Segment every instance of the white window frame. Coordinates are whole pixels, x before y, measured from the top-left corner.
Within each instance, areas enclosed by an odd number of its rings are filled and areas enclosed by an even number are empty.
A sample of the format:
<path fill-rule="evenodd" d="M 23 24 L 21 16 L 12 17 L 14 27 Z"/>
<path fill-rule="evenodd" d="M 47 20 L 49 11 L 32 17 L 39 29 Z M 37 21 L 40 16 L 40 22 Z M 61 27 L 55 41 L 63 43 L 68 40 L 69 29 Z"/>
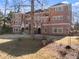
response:
<path fill-rule="evenodd" d="M 63 20 L 65 18 L 63 16 L 59 16 L 59 20 Z"/>
<path fill-rule="evenodd" d="M 58 28 L 57 31 L 59 33 L 63 33 L 63 28 Z M 60 29 L 61 31 L 62 32 L 59 31 Z"/>
<path fill-rule="evenodd" d="M 56 7 L 55 10 L 56 12 L 60 13 L 64 11 L 64 8 L 60 6 L 58 7 Z"/>
<path fill-rule="evenodd" d="M 54 16 L 53 15 L 52 20 L 63 20 L 64 19 L 63 16 Z"/>
<path fill-rule="evenodd" d="M 61 28 L 57 27 L 53 27 L 52 30 L 52 32 L 57 33 L 62 33 L 63 33 L 63 32 L 63 28 L 59 27 Z M 60 32 L 59 31 L 60 28 L 62 31 Z M 56 28 L 57 32 L 54 31 Z"/>

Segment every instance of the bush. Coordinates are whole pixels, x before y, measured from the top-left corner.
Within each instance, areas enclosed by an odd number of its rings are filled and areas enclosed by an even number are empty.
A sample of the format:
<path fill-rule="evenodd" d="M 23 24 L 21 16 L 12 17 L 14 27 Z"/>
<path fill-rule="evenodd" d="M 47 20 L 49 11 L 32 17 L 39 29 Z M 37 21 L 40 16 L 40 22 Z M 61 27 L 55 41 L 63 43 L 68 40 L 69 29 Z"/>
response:
<path fill-rule="evenodd" d="M 0 34 L 8 34 L 12 33 L 12 28 L 8 26 L 3 27 L 5 26 L 3 26 L 1 30 Z"/>

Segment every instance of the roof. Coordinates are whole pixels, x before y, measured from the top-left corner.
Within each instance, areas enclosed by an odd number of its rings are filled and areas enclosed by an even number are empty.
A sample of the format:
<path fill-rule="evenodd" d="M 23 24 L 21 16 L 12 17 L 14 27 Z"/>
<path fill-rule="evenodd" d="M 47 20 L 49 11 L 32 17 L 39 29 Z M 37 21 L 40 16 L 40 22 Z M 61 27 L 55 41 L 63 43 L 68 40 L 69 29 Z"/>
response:
<path fill-rule="evenodd" d="M 43 12 L 43 10 L 39 9 L 40 10 L 35 10 L 35 12 Z M 25 13 L 28 14 L 32 12 L 30 11 L 28 12 Z"/>
<path fill-rule="evenodd" d="M 45 10 L 37 9 L 39 10 L 35 10 L 35 13 L 46 11 L 48 11 L 48 9 L 43 9 Z M 31 13 L 31 11 L 30 11 L 25 14 L 27 14 Z"/>
<path fill-rule="evenodd" d="M 60 5 L 67 5 L 67 3 L 57 3 L 57 4 L 50 6 L 52 7 Z"/>

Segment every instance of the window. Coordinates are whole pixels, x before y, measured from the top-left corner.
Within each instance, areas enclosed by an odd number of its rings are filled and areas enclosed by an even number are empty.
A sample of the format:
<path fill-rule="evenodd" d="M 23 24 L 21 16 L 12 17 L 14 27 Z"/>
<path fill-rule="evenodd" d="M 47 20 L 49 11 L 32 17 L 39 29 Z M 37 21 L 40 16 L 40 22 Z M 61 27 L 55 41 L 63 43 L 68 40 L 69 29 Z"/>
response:
<path fill-rule="evenodd" d="M 56 11 L 60 13 L 64 11 L 63 8 L 64 7 L 56 7 L 55 10 Z"/>
<path fill-rule="evenodd" d="M 13 30 L 16 32 L 19 30 L 16 28 Z"/>
<path fill-rule="evenodd" d="M 64 19 L 63 16 L 60 16 L 60 20 L 63 20 Z"/>
<path fill-rule="evenodd" d="M 52 19 L 55 20 L 63 20 L 63 16 L 53 16 Z"/>
<path fill-rule="evenodd" d="M 57 32 L 57 28 L 54 28 L 53 32 L 54 30 L 55 34 Z"/>
<path fill-rule="evenodd" d="M 63 28 L 57 28 L 59 27 L 55 28 L 52 28 L 54 33 L 62 33 L 63 32 Z"/>
<path fill-rule="evenodd" d="M 45 32 L 47 32 L 47 29 L 45 27 Z"/>
<path fill-rule="evenodd" d="M 57 19 L 57 16 L 54 16 L 52 17 L 54 21 L 55 20 Z"/>
<path fill-rule="evenodd" d="M 28 27 L 24 28 L 27 30 L 28 30 Z"/>
<path fill-rule="evenodd" d="M 58 33 L 62 33 L 63 31 L 63 29 L 62 28 L 58 28 Z"/>

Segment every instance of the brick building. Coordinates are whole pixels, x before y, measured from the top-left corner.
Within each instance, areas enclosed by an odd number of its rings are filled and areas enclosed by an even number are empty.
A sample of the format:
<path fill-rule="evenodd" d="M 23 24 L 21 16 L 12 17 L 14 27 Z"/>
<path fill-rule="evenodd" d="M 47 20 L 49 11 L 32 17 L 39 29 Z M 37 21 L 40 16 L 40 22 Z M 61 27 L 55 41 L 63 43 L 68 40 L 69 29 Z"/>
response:
<path fill-rule="evenodd" d="M 13 32 L 16 33 L 20 33 L 22 29 L 24 29 L 28 27 L 28 24 L 29 20 L 30 19 L 26 18 L 26 14 L 20 13 L 13 13 L 13 16 L 11 22 L 11 27 L 13 28 Z M 28 20 L 27 21 L 27 19 L 28 19 Z"/>
<path fill-rule="evenodd" d="M 11 27 L 13 28 L 13 32 L 16 33 L 20 33 L 23 28 L 24 30 L 24 32 L 29 32 L 30 28 L 31 17 L 31 13 L 29 12 L 25 14 L 21 13 L 14 13 L 11 21 Z M 33 29 L 34 27 L 34 32 L 38 33 L 38 30 L 41 29 L 42 24 L 43 24 L 48 16 L 48 10 L 46 8 L 44 11 L 39 9 L 40 10 L 36 10 L 34 14 L 34 24 Z M 41 34 L 41 31 L 40 32 Z"/>
<path fill-rule="evenodd" d="M 48 8 L 49 9 L 41 10 L 36 10 L 34 14 L 34 27 L 33 25 L 34 31 L 35 33 L 46 34 L 62 35 L 68 35 L 69 34 L 71 30 L 72 20 L 72 11 L 71 4 L 60 3 L 55 5 L 54 5 Z M 25 14 L 19 13 L 14 13 L 12 20 L 12 24 L 13 32 L 17 33 L 15 32 L 21 32 L 22 28 L 23 29 L 27 32 L 29 31 L 29 25 L 31 20 L 30 12 L 29 12 Z M 27 29 L 28 31 L 26 31 Z"/>
<path fill-rule="evenodd" d="M 72 11 L 71 4 L 60 3 L 55 5 L 54 5 L 49 8 L 49 18 L 47 22 L 42 25 L 43 26 L 42 29 L 42 33 L 44 34 L 48 34 L 61 35 L 68 35 L 69 34 L 71 30 L 72 20 Z"/>

